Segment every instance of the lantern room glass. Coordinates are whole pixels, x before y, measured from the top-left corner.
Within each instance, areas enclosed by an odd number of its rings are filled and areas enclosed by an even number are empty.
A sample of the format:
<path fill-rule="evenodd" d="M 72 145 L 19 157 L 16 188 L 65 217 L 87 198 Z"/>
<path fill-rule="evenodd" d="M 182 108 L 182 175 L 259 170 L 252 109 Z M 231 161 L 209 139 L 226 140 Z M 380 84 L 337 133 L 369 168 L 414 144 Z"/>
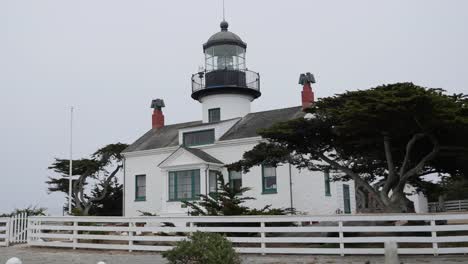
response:
<path fill-rule="evenodd" d="M 225 44 L 223 45 L 218 45 L 210 47 L 205 50 L 205 66 L 207 71 L 226 70 L 245 70 L 245 49 L 235 45 L 231 45 Z"/>

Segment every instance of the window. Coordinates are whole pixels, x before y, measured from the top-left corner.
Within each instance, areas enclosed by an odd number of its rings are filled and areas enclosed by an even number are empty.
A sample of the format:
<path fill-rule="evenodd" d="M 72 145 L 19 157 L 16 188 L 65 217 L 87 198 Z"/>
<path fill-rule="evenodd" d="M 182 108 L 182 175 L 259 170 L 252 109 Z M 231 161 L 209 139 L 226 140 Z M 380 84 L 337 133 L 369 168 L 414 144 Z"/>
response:
<path fill-rule="evenodd" d="M 209 129 L 211 130 L 206 130 L 190 132 L 187 132 L 183 134 L 183 145 L 188 147 L 193 146 L 209 144 L 213 144 L 215 140 L 215 136 L 214 129 Z"/>
<path fill-rule="evenodd" d="M 343 191 L 344 209 L 344 213 L 346 214 L 350 214 L 351 212 L 351 202 L 350 193 L 350 189 L 349 185 L 345 184 L 343 184 Z"/>
<path fill-rule="evenodd" d="M 213 108 L 208 110 L 208 118 L 210 123 L 212 122 L 216 122 L 221 120 L 220 113 L 220 108 Z"/>
<path fill-rule="evenodd" d="M 200 170 L 195 170 L 173 171 L 169 172 L 169 199 L 170 201 L 198 199 L 200 192 Z"/>
<path fill-rule="evenodd" d="M 263 193 L 276 193 L 277 191 L 277 186 L 276 171 L 276 167 L 270 166 L 262 166 L 262 179 Z"/>
<path fill-rule="evenodd" d="M 209 195 L 213 195 L 211 194 L 217 193 L 218 189 L 218 183 L 217 179 L 218 175 L 218 172 L 213 170 L 210 170 L 209 173 Z"/>
<path fill-rule="evenodd" d="M 330 185 L 330 178 L 329 171 L 327 170 L 325 170 L 324 173 L 325 192 L 325 196 L 331 196 Z"/>
<path fill-rule="evenodd" d="M 229 173 L 229 184 L 230 188 L 231 188 L 238 191 L 239 190 L 241 189 L 242 185 L 242 175 L 240 171 L 234 171 L 230 170 Z"/>
<path fill-rule="evenodd" d="M 138 201 L 145 201 L 146 199 L 146 175 L 136 175 L 135 178 L 135 200 Z"/>

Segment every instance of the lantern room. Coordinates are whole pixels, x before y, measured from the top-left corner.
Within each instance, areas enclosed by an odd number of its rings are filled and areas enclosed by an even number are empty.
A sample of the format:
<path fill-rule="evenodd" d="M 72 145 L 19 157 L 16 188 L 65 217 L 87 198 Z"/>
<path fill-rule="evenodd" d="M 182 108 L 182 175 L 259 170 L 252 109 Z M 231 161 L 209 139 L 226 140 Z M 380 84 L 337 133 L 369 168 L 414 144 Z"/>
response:
<path fill-rule="evenodd" d="M 192 75 L 192 98 L 202 103 L 204 108 L 204 121 L 206 112 L 211 109 L 205 109 L 207 105 L 212 106 L 219 105 L 220 115 L 220 120 L 237 117 L 241 117 L 250 112 L 250 102 L 257 98 L 261 95 L 260 90 L 260 77 L 258 73 L 248 70 L 246 66 L 246 52 L 247 44 L 236 34 L 228 30 L 229 25 L 226 21 L 222 21 L 220 25 L 221 30 L 210 37 L 207 42 L 203 45 L 203 50 L 205 57 L 205 68 Z"/>

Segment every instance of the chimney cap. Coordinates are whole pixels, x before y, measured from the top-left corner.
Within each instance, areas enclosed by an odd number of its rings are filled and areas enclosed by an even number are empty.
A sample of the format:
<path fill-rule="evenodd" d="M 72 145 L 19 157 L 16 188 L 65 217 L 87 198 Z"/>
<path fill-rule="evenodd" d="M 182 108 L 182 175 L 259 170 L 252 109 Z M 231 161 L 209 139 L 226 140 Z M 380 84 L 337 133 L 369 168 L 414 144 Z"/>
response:
<path fill-rule="evenodd" d="M 315 79 L 314 75 L 309 72 L 305 73 L 304 75 L 304 73 L 300 75 L 299 84 L 304 85 L 306 83 L 314 83 L 316 82 Z"/>
<path fill-rule="evenodd" d="M 165 107 L 165 104 L 163 99 L 154 99 L 151 104 L 151 108 L 161 110 L 162 107 Z"/>

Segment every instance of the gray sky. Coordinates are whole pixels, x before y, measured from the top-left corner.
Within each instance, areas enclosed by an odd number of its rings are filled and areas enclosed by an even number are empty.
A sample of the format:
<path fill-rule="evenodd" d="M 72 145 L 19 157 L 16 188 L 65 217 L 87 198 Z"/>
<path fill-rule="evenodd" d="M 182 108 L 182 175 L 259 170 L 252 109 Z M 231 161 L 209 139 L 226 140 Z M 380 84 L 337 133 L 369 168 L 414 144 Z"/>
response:
<path fill-rule="evenodd" d="M 130 143 L 149 129 L 151 125 L 150 101 L 154 98 L 162 98 L 166 101 L 165 115 L 167 124 L 201 119 L 201 106 L 191 98 L 190 76 L 203 64 L 202 45 L 210 35 L 218 31 L 222 15 L 221 0 L 174 1 L 86 0 L 76 1 L 54 0 L 0 0 L 0 166 L 0 213 L 29 205 L 46 206 L 51 213 L 60 213 L 64 195 L 47 195 L 44 182 L 51 173 L 47 169 L 54 157 L 68 157 L 69 105 L 75 105 L 75 157 L 87 155 L 103 145 L 119 141 Z M 314 87 L 316 96 L 322 97 L 350 90 L 363 89 L 386 83 L 410 81 L 420 85 L 443 88 L 451 92 L 468 93 L 468 1 L 393 0 L 389 1 L 323 1 L 301 0 L 278 1 L 226 0 L 227 14 L 230 30 L 238 34 L 248 43 L 247 56 L 247 68 L 261 73 L 262 96 L 253 103 L 253 111 L 300 105 L 300 87 L 297 83 L 299 74 L 308 70 L 316 75 L 317 83 Z"/>

